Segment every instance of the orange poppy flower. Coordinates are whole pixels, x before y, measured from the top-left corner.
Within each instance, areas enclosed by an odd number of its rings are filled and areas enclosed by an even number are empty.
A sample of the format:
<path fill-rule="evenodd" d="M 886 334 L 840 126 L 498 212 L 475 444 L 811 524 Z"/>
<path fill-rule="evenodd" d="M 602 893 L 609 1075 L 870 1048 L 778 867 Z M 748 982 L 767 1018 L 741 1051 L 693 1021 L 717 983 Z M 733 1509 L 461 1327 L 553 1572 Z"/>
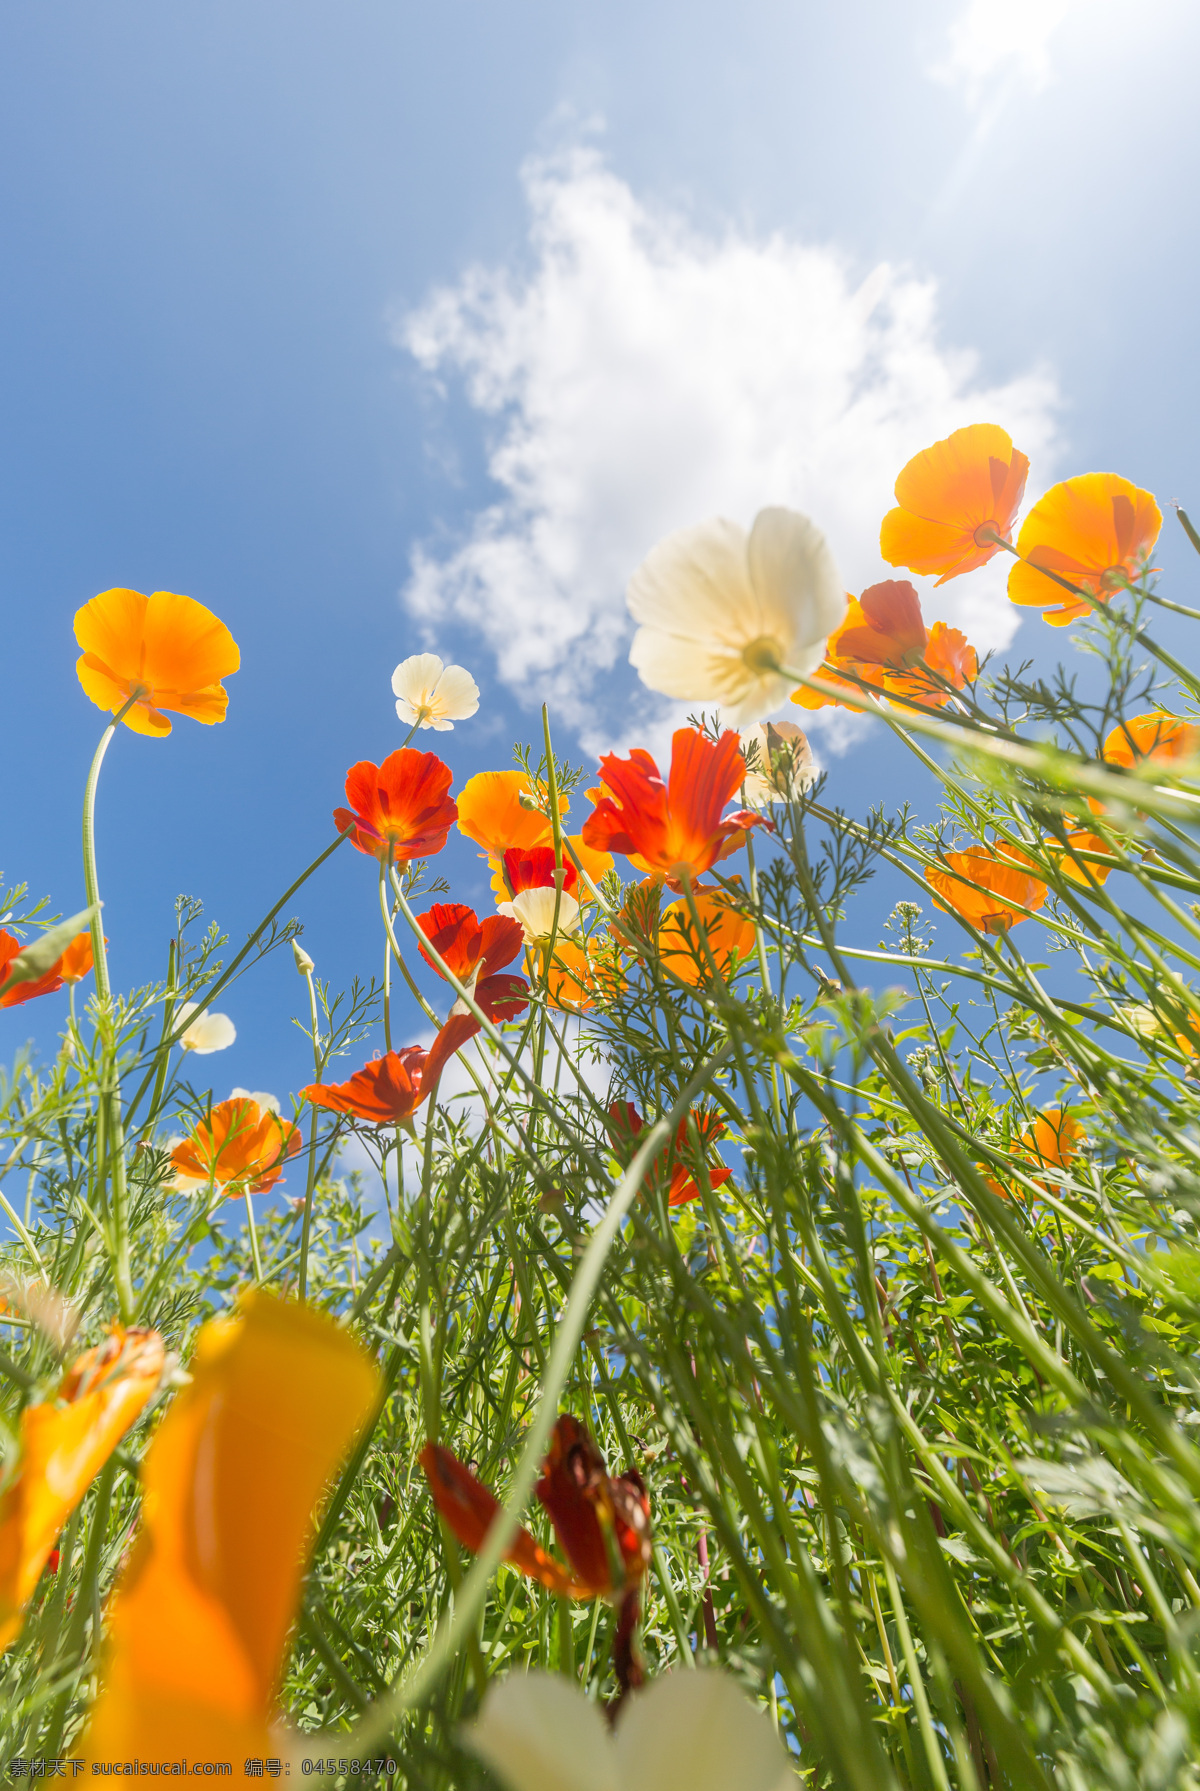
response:
<path fill-rule="evenodd" d="M 1047 886 L 1031 875 L 1027 867 L 1029 861 L 1017 855 L 1012 848 L 976 846 L 963 852 L 945 854 L 940 866 L 927 866 L 923 875 L 937 893 L 934 905 L 944 911 L 958 913 L 968 924 L 988 935 L 1002 934 L 1028 916 L 1020 910 L 1041 908 L 1047 896 Z"/>
<path fill-rule="evenodd" d="M 57 969 L 65 984 L 74 984 L 83 980 L 93 968 L 93 948 L 90 931 L 78 934 L 58 960 Z"/>
<path fill-rule="evenodd" d="M 701 1192 L 689 1164 L 693 1153 L 692 1126 L 698 1132 L 706 1160 L 710 1185 L 714 1190 L 731 1179 L 733 1171 L 721 1162 L 708 1163 L 709 1146 L 724 1134 L 726 1127 L 714 1109 L 696 1108 L 680 1123 L 673 1148 L 668 1145 L 656 1158 L 652 1172 L 655 1179 L 667 1176 L 667 1205 L 675 1208 L 700 1197 Z M 616 1153 L 622 1162 L 629 1163 L 635 1154 L 637 1137 L 644 1128 L 644 1120 L 634 1103 L 622 1099 L 609 1105 L 609 1129 Z"/>
<path fill-rule="evenodd" d="M 1170 765 L 1200 754 L 1200 727 L 1160 709 L 1128 720 L 1112 730 L 1105 740 L 1101 755 L 1106 763 L 1131 768 L 1147 760 Z"/>
<path fill-rule="evenodd" d="M 1104 603 L 1113 593 L 1143 576 L 1163 522 L 1155 497 L 1115 474 L 1097 473 L 1078 476 L 1053 486 L 1028 513 L 1016 543 L 1019 559 L 1009 573 L 1008 596 L 1014 604 L 1042 608 L 1044 621 L 1061 627 L 1090 612 L 1092 605 L 1046 575 L 1048 571 Z"/>
<path fill-rule="evenodd" d="M 353 1116 L 377 1125 L 407 1124 L 430 1090 L 424 1074 L 428 1054 L 420 1047 L 413 1045 L 387 1054 L 367 1064 L 342 1084 L 311 1084 L 300 1090 L 302 1098 L 323 1109 Z"/>
<path fill-rule="evenodd" d="M 141 1758 L 235 1759 L 281 1753 L 276 1702 L 313 1535 L 313 1513 L 331 1477 L 378 1400 L 379 1379 L 374 1367 L 347 1331 L 310 1307 L 256 1292 L 242 1297 L 239 1317 L 213 1320 L 201 1329 L 191 1364 L 191 1382 L 178 1393 L 143 1460 L 141 1531 L 112 1599 L 99 1694 L 79 1753 L 93 1763 Z"/>
<path fill-rule="evenodd" d="M 1013 447 L 1010 435 L 993 424 L 965 426 L 910 459 L 894 483 L 898 506 L 884 517 L 879 546 L 884 560 L 922 575 L 938 573 L 938 584 L 987 563 L 1009 537 L 1023 495 L 1029 464 L 1027 457 Z"/>
<path fill-rule="evenodd" d="M 214 1105 L 207 1121 L 202 1121 L 172 1152 L 176 1186 L 186 1191 L 215 1183 L 231 1197 L 269 1191 L 281 1178 L 285 1161 L 300 1148 L 301 1136 L 298 1127 L 250 1098 L 238 1097 Z"/>
<path fill-rule="evenodd" d="M 698 986 L 710 980 L 712 973 L 709 962 L 710 954 L 719 976 L 726 979 L 733 975 L 739 963 L 755 951 L 755 924 L 736 910 L 725 891 L 701 886 L 693 892 L 704 939 L 698 937 L 689 905 L 685 902 L 673 904 L 665 910 L 657 934 L 657 945 L 664 968 L 691 985 Z"/>
<path fill-rule="evenodd" d="M 1076 854 L 1093 852 L 1107 854 L 1111 851 L 1107 843 L 1094 833 L 1073 823 L 1071 817 L 1064 817 L 1068 824 L 1065 847 L 1058 839 L 1047 837 L 1043 843 L 1043 850 L 1058 860 L 1058 868 L 1063 876 L 1085 888 L 1104 883 L 1114 867 L 1095 863 Z"/>
<path fill-rule="evenodd" d="M 619 949 L 613 942 L 593 939 L 580 943 L 561 936 L 555 942 L 554 952 L 545 966 L 547 998 L 552 1006 L 568 1011 L 583 1011 L 615 998 L 624 985 Z"/>
<path fill-rule="evenodd" d="M 372 856 L 401 864 L 440 852 L 459 811 L 448 793 L 453 774 L 435 754 L 403 747 L 392 753 L 378 766 L 368 761 L 357 762 L 346 775 L 345 794 L 351 809 L 337 808 L 332 813 L 338 832 L 351 831 L 352 842 L 359 851 Z"/>
<path fill-rule="evenodd" d="M 143 1328 L 126 1330 L 118 1325 L 104 1342 L 81 1355 L 62 1379 L 55 1394 L 43 1403 L 25 1408 L 20 1421 L 21 1452 L 15 1474 L 0 1500 L 0 1649 L 7 1647 L 20 1630 L 24 1608 L 33 1594 L 56 1539 L 70 1513 L 158 1387 L 164 1364 L 164 1345 L 159 1333 Z"/>
<path fill-rule="evenodd" d="M 98 707 L 115 714 L 135 695 L 138 699 L 125 718 L 125 726 L 143 735 L 162 736 L 172 732 L 167 709 L 209 725 L 225 720 L 228 698 L 220 680 L 240 669 L 240 652 L 227 627 L 203 605 L 189 597 L 161 590 L 147 596 L 127 588 L 113 588 L 98 595 L 76 612 L 73 629 L 82 652 L 76 671 L 85 692 Z"/>
<path fill-rule="evenodd" d="M 535 793 L 529 779 L 522 771 L 511 771 L 478 773 L 468 780 L 458 797 L 458 825 L 461 832 L 481 846 L 488 857 L 498 859 L 510 847 L 533 847 L 552 843 L 553 836 L 550 818 L 539 807 L 523 805 L 522 797 L 532 803 Z M 568 797 L 559 796 L 560 811 L 565 813 L 569 805 Z M 539 794 L 544 801 L 544 789 Z"/>
<path fill-rule="evenodd" d="M 575 1598 L 620 1597 L 643 1580 L 652 1556 L 649 1499 L 640 1476 L 634 1471 L 610 1478 L 603 1456 L 583 1425 L 570 1414 L 559 1415 L 535 1493 L 549 1515 L 559 1543 L 573 1570 L 569 1574 L 522 1528 L 504 1557 L 525 1574 L 557 1593 Z M 419 1456 L 437 1508 L 459 1541 L 474 1552 L 480 1548 L 501 1505 L 491 1492 L 448 1449 L 428 1442 Z M 611 1557 L 605 1538 L 611 1538 L 616 1546 Z M 621 1577 L 614 1579 L 614 1562 Z"/>
<path fill-rule="evenodd" d="M 1082 1124 L 1062 1108 L 1050 1108 L 1037 1115 L 1032 1126 L 1021 1135 L 1012 1152 L 1014 1158 L 1023 1157 L 1033 1158 L 1038 1165 L 1057 1170 L 1065 1170 L 1079 1153 L 1086 1139 L 1086 1131 Z M 990 1188 L 1003 1198 L 1008 1198 L 1008 1190 L 992 1179 L 992 1172 L 985 1168 L 984 1172 Z M 1055 1184 L 1040 1182 L 1041 1187 L 1048 1190 Z"/>
<path fill-rule="evenodd" d="M 846 673 L 886 693 L 915 698 L 928 706 L 941 707 L 951 698 L 944 682 L 959 690 L 978 673 L 977 655 L 962 633 L 939 621 L 926 631 L 917 592 L 909 581 L 884 581 L 866 589 L 859 600 L 850 599 L 846 622 L 828 641 L 826 661 L 814 675 L 826 682 L 847 684 Z M 813 710 L 838 701 L 802 687 L 792 694 L 792 702 Z M 863 694 L 857 685 L 850 685 L 856 696 Z"/>
<path fill-rule="evenodd" d="M 673 734 L 670 775 L 665 783 L 652 756 L 639 748 L 623 759 L 609 753 L 601 759 L 603 790 L 583 830 L 584 843 L 594 848 L 621 852 L 637 867 L 678 887 L 680 871 L 687 870 L 694 879 L 744 844 L 748 830 L 754 826 L 774 827 L 768 819 L 743 809 L 722 820 L 722 811 L 742 784 L 746 769 L 737 733 L 726 729 L 715 744 L 695 728 L 682 728 Z"/>

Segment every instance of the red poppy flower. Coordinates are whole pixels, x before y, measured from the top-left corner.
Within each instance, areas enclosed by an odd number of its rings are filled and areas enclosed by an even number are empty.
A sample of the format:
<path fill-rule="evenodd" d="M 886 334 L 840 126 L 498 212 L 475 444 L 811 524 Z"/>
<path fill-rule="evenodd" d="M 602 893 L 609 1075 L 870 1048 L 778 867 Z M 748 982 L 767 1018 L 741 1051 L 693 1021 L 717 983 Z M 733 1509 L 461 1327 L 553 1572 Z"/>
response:
<path fill-rule="evenodd" d="M 896 479 L 895 490 L 898 506 L 884 517 L 879 546 L 883 560 L 921 574 L 939 573 L 938 584 L 987 563 L 1009 537 L 1024 491 L 1029 463 L 1004 430 L 988 423 L 964 427 L 910 459 Z"/>
<path fill-rule="evenodd" d="M 524 935 L 519 922 L 507 916 L 490 916 L 481 923 L 472 909 L 464 904 L 437 904 L 417 918 L 418 924 L 427 939 L 459 980 L 469 985 L 476 976 L 481 983 L 515 959 L 523 949 Z M 430 953 L 420 945 L 421 954 L 433 969 L 437 967 Z"/>
<path fill-rule="evenodd" d="M 524 932 L 519 922 L 507 916 L 491 916 L 480 923 L 473 910 L 463 904 L 437 904 L 417 918 L 419 927 L 459 980 L 471 988 L 475 1002 L 490 1021 L 497 1022 L 516 1018 L 528 1005 L 528 983 L 519 975 L 499 973 L 524 947 Z M 432 1086 L 450 1057 L 481 1030 L 481 1023 L 463 1004 L 458 1002 L 433 1043 L 424 1073 L 425 1082 Z M 421 946 L 422 956 L 436 969 L 432 956 Z"/>
<path fill-rule="evenodd" d="M 92 952 L 90 934 L 84 933 L 76 937 L 57 960 L 38 978 L 16 984 L 0 996 L 0 1008 L 15 1007 L 42 995 L 56 992 L 66 982 L 74 983 L 82 979 L 92 967 Z M 23 949 L 21 942 L 6 931 L 0 931 L 0 987 L 11 971 L 12 962 Z"/>
<path fill-rule="evenodd" d="M 594 1594 L 619 1594 L 641 1582 L 648 1569 L 652 1554 L 649 1498 L 642 1477 L 634 1470 L 613 1478 L 608 1474 L 604 1457 L 582 1423 L 569 1413 L 559 1415 L 540 1477 L 534 1490 L 550 1517 L 558 1540 L 577 1575 Z M 619 1561 L 621 1578 L 615 1582 L 613 1567 Z M 610 1552 L 609 1540 L 617 1546 Z"/>
<path fill-rule="evenodd" d="M 350 829 L 353 843 L 360 852 L 383 859 L 389 855 L 396 864 L 435 854 L 444 847 L 449 829 L 457 818 L 457 806 L 448 794 L 452 777 L 451 769 L 433 754 L 405 747 L 390 754 L 379 766 L 365 760 L 349 768 L 344 789 L 350 809 L 336 808 L 332 816 L 340 833 Z"/>
<path fill-rule="evenodd" d="M 354 1116 L 378 1125 L 407 1123 L 428 1093 L 429 1085 L 425 1073 L 427 1054 L 420 1046 L 409 1046 L 398 1052 L 394 1051 L 367 1064 L 342 1084 L 311 1084 L 301 1090 L 301 1096 L 317 1107 Z"/>
<path fill-rule="evenodd" d="M 511 898 L 528 888 L 553 888 L 557 887 L 555 853 L 552 846 L 514 847 L 505 851 L 502 857 L 504 880 Z M 577 894 L 578 874 L 569 857 L 564 853 L 561 886 L 565 893 Z"/>
<path fill-rule="evenodd" d="M 625 760 L 610 753 L 601 759 L 603 791 L 581 834 L 586 845 L 622 853 L 637 867 L 678 887 L 682 870 L 696 878 L 744 844 L 749 827 L 773 823 L 745 809 L 722 820 L 722 811 L 745 779 L 745 766 L 737 733 L 727 729 L 715 744 L 697 729 L 683 728 L 673 734 L 671 769 L 666 783 L 649 753 L 637 748 Z"/>
<path fill-rule="evenodd" d="M 701 1191 L 694 1177 L 690 1164 L 694 1149 L 690 1126 L 696 1125 L 707 1164 L 709 1147 L 727 1130 L 714 1109 L 696 1108 L 679 1125 L 674 1146 L 667 1146 L 656 1158 L 652 1173 L 657 1178 L 668 1175 L 667 1191 L 668 1207 L 677 1207 L 700 1197 Z M 609 1106 L 610 1131 L 618 1156 L 627 1162 L 632 1160 L 636 1148 L 635 1142 L 645 1123 L 634 1102 L 618 1101 Z M 710 1185 L 715 1189 L 731 1179 L 733 1171 L 718 1160 L 707 1167 Z"/>
<path fill-rule="evenodd" d="M 418 1458 L 427 1477 L 437 1509 L 459 1541 L 474 1553 L 478 1551 L 502 1506 L 491 1491 L 445 1446 L 427 1442 Z M 559 1595 L 579 1598 L 590 1596 L 590 1589 L 548 1555 L 527 1530 L 520 1526 L 503 1557 L 527 1576 Z"/>
<path fill-rule="evenodd" d="M 611 1596 L 619 1599 L 644 1578 L 652 1553 L 649 1499 L 640 1476 L 634 1471 L 610 1478 L 602 1455 L 580 1421 L 565 1413 L 559 1416 L 535 1491 L 554 1527 L 556 1536 L 574 1571 L 568 1573 L 544 1551 L 526 1529 L 519 1530 L 505 1557 L 523 1573 L 559 1594 L 576 1598 Z M 461 1544 L 477 1552 L 501 1507 L 497 1498 L 447 1448 L 428 1442 L 419 1456 L 438 1509 Z M 605 1537 L 615 1544 L 611 1555 Z"/>

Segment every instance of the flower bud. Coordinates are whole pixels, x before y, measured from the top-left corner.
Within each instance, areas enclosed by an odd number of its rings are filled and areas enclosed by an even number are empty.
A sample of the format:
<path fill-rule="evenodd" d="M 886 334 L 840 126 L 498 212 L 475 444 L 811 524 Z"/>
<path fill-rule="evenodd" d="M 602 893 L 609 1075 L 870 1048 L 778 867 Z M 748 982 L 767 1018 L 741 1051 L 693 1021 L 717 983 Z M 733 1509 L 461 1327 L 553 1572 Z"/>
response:
<path fill-rule="evenodd" d="M 309 975 L 315 967 L 313 958 L 299 945 L 298 939 L 293 938 L 292 943 L 293 956 L 298 973 L 305 976 Z"/>

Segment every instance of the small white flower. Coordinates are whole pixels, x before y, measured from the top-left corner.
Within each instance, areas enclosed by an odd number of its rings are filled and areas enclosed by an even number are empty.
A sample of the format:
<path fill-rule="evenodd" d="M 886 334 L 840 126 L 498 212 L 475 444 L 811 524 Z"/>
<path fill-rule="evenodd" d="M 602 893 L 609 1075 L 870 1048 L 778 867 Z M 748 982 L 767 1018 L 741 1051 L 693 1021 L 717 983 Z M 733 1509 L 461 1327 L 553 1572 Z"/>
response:
<path fill-rule="evenodd" d="M 800 793 L 812 787 L 818 777 L 818 770 L 807 735 L 793 723 L 782 721 L 741 728 L 743 755 L 747 754 L 752 743 L 757 743 L 758 752 L 755 769 L 747 772 L 743 787 L 744 798 L 752 808 L 762 808 L 788 799 L 791 790 Z"/>
<path fill-rule="evenodd" d="M 281 1112 L 281 1105 L 279 1099 L 270 1093 L 263 1091 L 252 1091 L 239 1087 L 234 1087 L 231 1091 L 230 1099 L 246 1099 L 254 1102 L 263 1111 L 269 1111 L 278 1116 Z"/>
<path fill-rule="evenodd" d="M 231 1046 L 236 1038 L 236 1028 L 227 1015 L 211 1012 L 204 1012 L 184 1030 L 178 1041 L 182 1049 L 193 1051 L 198 1055 L 205 1055 Z M 185 1001 L 178 1010 L 176 1021 L 186 1020 L 189 1015 L 199 1012 L 198 1004 Z"/>
<path fill-rule="evenodd" d="M 517 919 L 523 928 L 527 945 L 548 941 L 554 929 L 556 905 L 558 914 L 557 931 L 560 935 L 574 932 L 578 929 L 580 910 L 578 900 L 564 891 L 560 894 L 554 887 L 533 887 L 518 892 L 512 901 L 498 904 L 498 913 Z"/>
<path fill-rule="evenodd" d="M 426 653 L 409 657 L 395 668 L 392 678 L 392 688 L 397 698 L 396 708 L 398 717 L 410 726 L 430 727 L 438 731 L 451 730 L 455 721 L 464 720 L 475 714 L 479 706 L 479 690 L 473 678 L 464 668 L 454 665 L 446 666 L 436 654 Z"/>
<path fill-rule="evenodd" d="M 843 620 L 847 605 L 844 587 L 824 536 L 808 518 L 787 508 L 773 507 L 760 511 L 750 533 L 722 518 L 674 532 L 654 548 L 634 574 L 626 591 L 629 611 L 639 626 L 629 656 L 647 687 L 682 700 L 719 703 L 735 726 L 759 720 L 780 706 L 796 687 L 796 679 L 781 677 L 774 668 L 780 664 L 807 676 L 823 661 L 827 637 Z"/>
<path fill-rule="evenodd" d="M 632 1696 L 612 1734 L 598 1705 L 564 1677 L 541 1672 L 513 1673 L 490 1689 L 477 1720 L 466 1729 L 464 1738 L 512 1791 L 798 1791 L 796 1778 L 770 1721 L 719 1668 L 669 1672 Z"/>

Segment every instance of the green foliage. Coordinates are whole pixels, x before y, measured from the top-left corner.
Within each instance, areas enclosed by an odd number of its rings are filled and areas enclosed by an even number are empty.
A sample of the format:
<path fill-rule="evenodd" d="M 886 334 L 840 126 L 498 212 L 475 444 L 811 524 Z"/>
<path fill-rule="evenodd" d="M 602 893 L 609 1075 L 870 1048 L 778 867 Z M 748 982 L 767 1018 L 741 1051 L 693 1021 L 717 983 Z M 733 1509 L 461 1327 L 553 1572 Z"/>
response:
<path fill-rule="evenodd" d="M 1200 1146 L 1199 856 L 1187 805 L 1199 794 L 1186 764 L 1156 769 L 1159 791 L 1105 768 L 1106 806 L 1086 821 L 1101 844 L 1065 875 L 1064 841 L 1081 824 L 1060 757 L 1077 753 L 1082 776 L 1110 727 L 1148 698 L 1136 598 L 1123 622 L 1115 603 L 1090 630 L 1110 684 L 1084 702 L 1069 679 L 998 673 L 940 716 L 960 750 L 945 766 L 922 745 L 929 717 L 899 708 L 888 725 L 945 786 L 940 818 L 845 816 L 819 787 L 775 805 L 776 832 L 739 877 L 714 878 L 757 928 L 758 950 L 733 973 L 685 984 L 658 959 L 644 900 L 606 880 L 585 924 L 621 951 L 624 977 L 578 1019 L 554 1008 L 544 962 L 535 966 L 529 1015 L 469 1047 L 471 1096 L 441 1101 L 413 1134 L 363 1128 L 385 1195 L 379 1223 L 364 1183 L 336 1166 L 350 1121 L 313 1125 L 297 1163 L 305 1195 L 255 1212 L 172 1189 L 167 1135 L 210 1111 L 213 1098 L 172 1069 L 178 1002 L 205 999 L 296 930 L 271 916 L 227 971 L 215 930 L 193 945 L 197 905 L 184 903 L 165 983 L 74 1016 L 53 1060 L 18 1059 L 1 1091 L 8 1286 L 52 1286 L 78 1319 L 67 1341 L 10 1298 L 0 1365 L 0 1441 L 11 1469 L 21 1408 L 121 1311 L 120 1248 L 128 1250 L 131 1318 L 157 1326 L 186 1363 L 198 1325 L 256 1281 L 340 1315 L 378 1359 L 388 1396 L 322 1514 L 282 1701 L 301 1729 L 337 1733 L 385 1702 L 404 1786 L 475 1787 L 491 1782 L 456 1739 L 489 1676 L 541 1663 L 610 1698 L 613 1612 L 600 1600 L 569 1606 L 504 1565 L 460 1625 L 446 1670 L 405 1689 L 456 1603 L 469 1564 L 437 1521 L 416 1456 L 440 1439 L 503 1497 L 536 1409 L 581 1259 L 626 1166 L 607 1109 L 617 1099 L 666 1116 L 693 1082 L 722 1121 L 731 1179 L 715 1187 L 694 1125 L 677 1148 L 699 1197 L 673 1209 L 654 1169 L 617 1232 L 557 1403 L 585 1421 L 614 1470 L 637 1468 L 651 1493 L 655 1545 L 640 1642 L 651 1675 L 711 1652 L 776 1715 L 807 1787 L 1170 1791 L 1200 1785 Z M 94 1683 L 105 1599 L 137 1522 L 138 1466 L 162 1403 L 146 1414 L 75 1516 L 3 1667 L 0 1755 L 50 1753 L 77 1732 Z M 1049 899 L 1008 935 L 988 936 L 931 907 L 925 871 L 955 839 L 1004 841 L 1030 859 Z M 334 997 L 309 976 L 316 1079 L 357 1048 L 382 996 L 389 1037 L 411 1026 L 390 983 Z M 855 926 L 855 895 L 881 869 L 910 886 L 873 949 Z M 1038 1116 L 1063 1110 L 1083 1129 L 1076 1152 L 1038 1153 Z M 417 880 L 392 885 L 393 964 L 408 975 L 404 912 Z M 531 778 L 573 788 L 547 747 Z"/>

